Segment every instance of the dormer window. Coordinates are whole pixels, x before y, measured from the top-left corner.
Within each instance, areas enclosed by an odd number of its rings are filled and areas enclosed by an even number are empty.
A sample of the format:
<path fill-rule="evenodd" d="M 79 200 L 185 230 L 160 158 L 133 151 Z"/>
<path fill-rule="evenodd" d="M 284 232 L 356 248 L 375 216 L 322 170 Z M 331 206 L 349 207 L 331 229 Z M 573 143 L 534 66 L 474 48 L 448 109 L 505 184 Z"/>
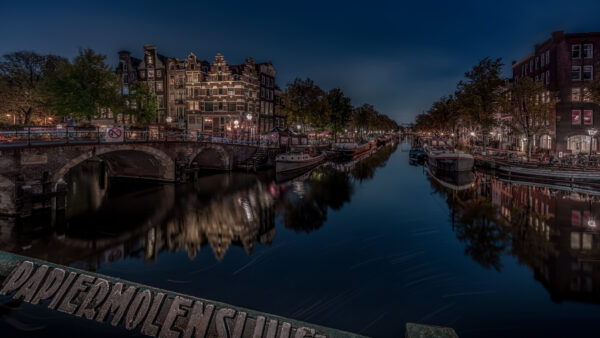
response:
<path fill-rule="evenodd" d="M 123 63 L 123 70 L 126 71 L 127 71 L 127 64 L 125 63 Z"/>
<path fill-rule="evenodd" d="M 195 69 L 195 65 L 193 64 L 191 64 L 190 67 L 193 71 Z"/>
<path fill-rule="evenodd" d="M 147 58 L 147 62 L 148 64 L 152 64 L 153 63 L 153 59 L 151 55 L 148 55 Z"/>

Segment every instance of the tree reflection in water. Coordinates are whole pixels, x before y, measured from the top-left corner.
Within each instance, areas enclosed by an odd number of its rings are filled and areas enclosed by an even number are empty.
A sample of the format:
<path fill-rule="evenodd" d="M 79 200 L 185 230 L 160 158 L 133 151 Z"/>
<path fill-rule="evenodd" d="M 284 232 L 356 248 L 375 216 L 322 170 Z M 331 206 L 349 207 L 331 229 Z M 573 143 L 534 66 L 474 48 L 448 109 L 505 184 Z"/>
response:
<path fill-rule="evenodd" d="M 431 186 L 435 192 L 445 197 L 450 210 L 450 216 L 457 239 L 465 244 L 465 253 L 482 266 L 502 271 L 502 256 L 508 253 L 533 270 L 536 278 L 546 287 L 554 301 L 572 300 L 600 302 L 600 275 L 595 272 L 600 270 L 600 235 L 595 224 L 600 215 L 600 200 L 599 193 L 591 190 L 583 191 L 576 188 L 541 184 L 515 183 L 484 173 L 477 173 L 474 186 L 470 189 L 458 191 L 447 188 L 434 179 L 430 177 Z"/>
<path fill-rule="evenodd" d="M 256 243 L 271 245 L 276 235 L 276 221 L 278 214 L 284 227 L 299 232 L 311 232 L 323 226 L 329 209 L 338 210 L 351 200 L 355 182 L 372 178 L 377 168 L 383 166 L 396 148 L 388 146 L 382 148 L 372 156 L 349 164 L 326 164 L 288 181 L 278 183 L 273 172 L 255 174 L 243 173 L 214 174 L 205 176 L 193 184 L 181 185 L 155 185 L 110 181 L 107 187 L 97 177 L 98 171 L 87 167 L 70 175 L 70 186 L 78 188 L 68 195 L 74 202 L 69 207 L 65 223 L 49 231 L 40 232 L 22 231 L 22 226 L 16 227 L 5 236 L 0 237 L 0 242 L 12 251 L 66 265 L 75 265 L 84 269 L 95 270 L 100 266 L 128 257 L 144 258 L 146 262 L 154 262 L 161 251 L 186 251 L 192 260 L 203 247 L 210 247 L 218 261 L 222 260 L 231 246 L 241 246 L 251 256 Z M 44 220 L 28 225 L 32 228 L 45 227 Z"/>

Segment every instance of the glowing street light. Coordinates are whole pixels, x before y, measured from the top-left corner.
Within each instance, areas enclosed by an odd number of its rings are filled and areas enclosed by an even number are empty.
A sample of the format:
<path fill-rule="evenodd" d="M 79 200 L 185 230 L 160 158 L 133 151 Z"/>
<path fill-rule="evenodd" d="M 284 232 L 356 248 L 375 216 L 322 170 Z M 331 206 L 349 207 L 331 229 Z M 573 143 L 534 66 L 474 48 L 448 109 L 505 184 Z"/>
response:
<path fill-rule="evenodd" d="M 165 120 L 167 123 L 171 123 L 173 120 L 171 116 L 168 116 Z"/>

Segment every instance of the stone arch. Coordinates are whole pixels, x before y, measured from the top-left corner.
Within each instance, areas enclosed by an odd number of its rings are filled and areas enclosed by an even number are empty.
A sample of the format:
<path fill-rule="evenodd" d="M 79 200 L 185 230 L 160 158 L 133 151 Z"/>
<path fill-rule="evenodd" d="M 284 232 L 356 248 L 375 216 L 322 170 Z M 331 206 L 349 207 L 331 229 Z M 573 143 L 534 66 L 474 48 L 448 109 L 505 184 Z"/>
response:
<path fill-rule="evenodd" d="M 16 214 L 15 195 L 15 186 L 14 182 L 10 179 L 0 175 L 0 214 L 9 215 Z"/>
<path fill-rule="evenodd" d="M 166 153 L 156 148 L 144 145 L 130 144 L 122 144 L 118 145 L 102 146 L 87 151 L 74 158 L 69 161 L 53 175 L 53 180 L 55 187 L 59 180 L 63 178 L 68 172 L 72 168 L 91 158 L 98 157 L 112 153 L 123 151 L 141 152 L 151 156 L 159 162 L 162 168 L 162 172 L 160 177 L 151 177 L 153 178 L 168 181 L 174 181 L 175 175 L 175 162 Z"/>
<path fill-rule="evenodd" d="M 196 150 L 190 157 L 190 165 L 195 162 L 198 163 L 199 167 L 206 169 L 228 170 L 232 170 L 232 160 L 230 155 L 222 146 L 209 144 L 210 145 L 205 145 Z"/>

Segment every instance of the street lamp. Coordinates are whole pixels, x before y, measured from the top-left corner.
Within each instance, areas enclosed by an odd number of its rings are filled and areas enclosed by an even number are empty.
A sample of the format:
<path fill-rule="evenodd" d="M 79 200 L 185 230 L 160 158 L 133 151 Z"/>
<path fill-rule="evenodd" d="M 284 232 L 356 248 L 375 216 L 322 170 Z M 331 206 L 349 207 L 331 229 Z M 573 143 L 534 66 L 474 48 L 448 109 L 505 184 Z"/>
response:
<path fill-rule="evenodd" d="M 594 136 L 598 133 L 598 130 L 594 128 L 591 128 L 587 130 L 587 131 L 590 136 L 590 141 L 589 156 L 588 160 L 591 160 L 591 156 L 593 143 Z"/>
<path fill-rule="evenodd" d="M 169 123 L 171 123 L 173 119 L 171 118 L 173 117 L 169 116 L 166 118 L 166 122 Z"/>

